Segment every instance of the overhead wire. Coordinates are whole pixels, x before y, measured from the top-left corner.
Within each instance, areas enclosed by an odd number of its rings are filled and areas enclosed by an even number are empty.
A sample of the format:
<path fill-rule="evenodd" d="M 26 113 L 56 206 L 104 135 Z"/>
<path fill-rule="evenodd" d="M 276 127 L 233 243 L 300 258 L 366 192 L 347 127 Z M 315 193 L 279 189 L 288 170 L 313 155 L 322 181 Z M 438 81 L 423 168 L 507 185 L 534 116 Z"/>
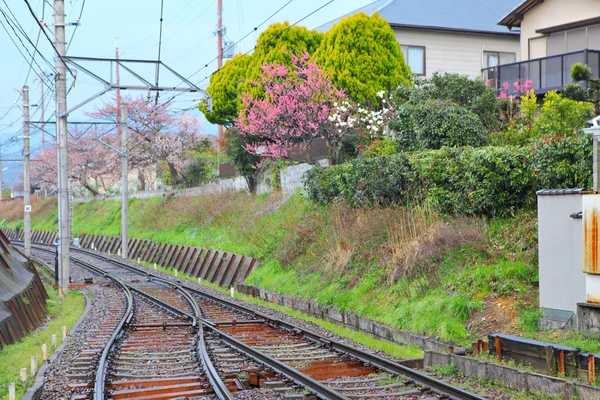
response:
<path fill-rule="evenodd" d="M 293 24 L 289 25 L 287 28 L 280 32 L 280 36 L 281 35 L 290 29 L 316 13 L 335 1 L 336 0 L 329 0 L 328 2 L 322 5 L 305 16 Z M 259 27 L 270 19 L 279 12 L 286 6 L 294 0 L 291 0 L 282 7 L 256 27 L 248 34 L 239 40 L 242 40 L 250 34 L 258 29 Z M 208 63 L 201 69 L 197 71 L 185 80 L 188 80 L 210 64 L 215 61 L 219 57 L 217 56 Z M 230 67 L 236 63 L 239 59 L 233 60 L 223 65 L 220 70 L 224 70 L 225 68 Z M 243 54 L 243 55 L 247 55 L 261 46 L 264 45 L 264 41 L 263 43 L 257 43 L 254 47 Z M 176 98 L 185 93 L 186 92 L 180 92 L 169 99 L 166 103 L 169 103 Z M 203 82 L 207 80 L 211 76 L 207 76 L 193 85 L 198 86 Z M 236 44 L 240 42 L 238 41 Z"/>
<path fill-rule="evenodd" d="M 32 16 L 36 21 L 39 27 L 42 31 L 44 35 L 54 50 L 56 54 L 61 60 L 65 66 L 65 67 L 74 79 L 75 78 L 75 74 L 73 72 L 66 63 L 65 59 L 64 58 L 58 51 L 54 43 L 50 38 L 45 30 L 43 26 L 35 14 L 35 13 L 29 2 L 29 0 L 24 0 L 27 6 L 29 11 Z"/>
<path fill-rule="evenodd" d="M 33 67 L 32 64 L 35 64 L 38 68 L 40 72 L 43 72 L 43 69 L 35 59 L 35 53 L 32 54 L 21 38 L 21 37 L 17 32 L 10 19 L 3 9 L 0 6 L 0 12 L 4 17 L 7 24 L 13 32 L 16 39 L 20 42 L 22 47 L 29 57 L 25 55 L 13 37 L 4 23 L 0 19 L 0 23 L 19 52 L 25 60 L 30 65 L 30 71 Z M 41 78 L 40 73 L 36 71 L 36 75 Z M 32 61 L 28 61 L 30 56 Z M 40 51 L 36 49 L 36 51 Z"/>
<path fill-rule="evenodd" d="M 65 53 L 68 53 L 68 51 L 73 41 L 75 35 L 80 24 L 80 21 L 82 17 L 86 1 L 87 0 L 83 0 L 79 15 L 77 19 L 77 23 L 72 33 L 68 43 L 67 42 L 67 47 Z"/>

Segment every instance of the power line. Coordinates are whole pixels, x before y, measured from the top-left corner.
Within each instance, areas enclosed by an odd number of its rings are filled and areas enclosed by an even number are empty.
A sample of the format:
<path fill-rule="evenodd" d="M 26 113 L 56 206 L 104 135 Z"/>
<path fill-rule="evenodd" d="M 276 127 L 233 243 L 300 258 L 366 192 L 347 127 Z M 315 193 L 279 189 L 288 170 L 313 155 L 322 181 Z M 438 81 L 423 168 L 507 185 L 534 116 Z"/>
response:
<path fill-rule="evenodd" d="M 43 32 L 48 41 L 54 50 L 56 54 L 62 61 L 64 65 L 69 72 L 74 79 L 76 77 L 75 76 L 60 53 L 58 51 L 55 46 L 54 42 L 51 40 L 40 21 L 38 19 L 28 0 L 24 0 L 32 16 L 36 21 L 38 25 Z"/>
<path fill-rule="evenodd" d="M 276 11 L 249 32 L 239 40 L 232 45 L 235 46 L 245 39 L 272 18 L 294 1 L 290 0 Z M 203 70 L 208 67 L 208 65 L 217 60 L 218 56 L 217 56 L 198 70 L 191 75 L 187 78 L 188 80 Z M 252 49 L 252 50 L 256 49 L 256 46 Z M 329 2 L 334 1 L 332 0 Z"/>
<path fill-rule="evenodd" d="M 77 24 L 76 24 L 69 41 L 67 45 L 67 47 L 65 53 L 67 53 L 69 49 L 75 35 L 80 24 L 80 21 L 82 17 L 83 12 L 85 5 L 85 1 L 87 0 L 83 0 L 79 15 L 79 16 L 77 19 Z"/>
<path fill-rule="evenodd" d="M 28 61 L 28 58 L 23 52 L 17 43 L 12 36 L 4 23 L 0 19 L 0 23 L 15 46 L 26 62 L 28 62 L 30 69 L 33 68 L 31 64 L 35 63 L 41 72 L 43 69 L 35 60 L 34 56 L 29 51 L 27 47 L 23 42 L 13 26 L 10 22 L 8 17 L 2 8 L 0 8 L 0 12 L 5 18 L 8 25 L 11 29 L 23 47 L 23 48 L 32 59 L 32 61 Z M 41 78 L 40 74 L 36 71 L 36 75 Z"/>
<path fill-rule="evenodd" d="M 290 29 L 298 24 L 316 13 L 330 4 L 336 0 L 329 0 L 329 1 L 311 12 L 285 29 L 278 34 L 281 35 Z M 254 31 L 255 31 L 263 24 L 279 12 L 293 0 L 290 0 L 289 2 L 256 27 L 248 34 L 244 38 L 240 39 L 242 40 Z M 204 67 L 197 71 L 186 79 L 188 80 L 210 64 L 215 61 L 219 57 L 217 56 L 204 66 Z M 261 46 L 267 42 L 263 42 L 261 43 L 257 43 L 253 48 L 249 50 L 242 55 L 247 55 Z M 221 69 L 222 70 L 236 63 L 239 59 L 239 58 L 225 64 Z M 170 103 L 174 99 L 184 93 L 182 92 L 171 97 L 166 103 Z M 198 82 L 194 85 L 197 86 L 208 79 L 210 77 L 208 76 Z M 236 44 L 240 42 L 238 41 Z M 178 86 L 182 84 L 180 83 Z"/>

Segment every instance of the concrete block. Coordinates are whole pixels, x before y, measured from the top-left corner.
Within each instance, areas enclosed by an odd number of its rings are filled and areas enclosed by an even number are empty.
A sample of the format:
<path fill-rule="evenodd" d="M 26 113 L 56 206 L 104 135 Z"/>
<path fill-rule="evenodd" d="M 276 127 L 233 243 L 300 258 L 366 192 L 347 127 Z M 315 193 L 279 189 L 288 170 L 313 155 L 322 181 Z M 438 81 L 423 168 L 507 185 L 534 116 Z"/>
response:
<path fill-rule="evenodd" d="M 324 314 L 325 318 L 333 322 L 341 324 L 342 322 L 342 315 L 337 308 L 329 306 L 325 310 Z"/>
<path fill-rule="evenodd" d="M 487 379 L 487 368 L 488 362 L 482 361 L 464 356 L 450 355 L 452 361 L 455 365 L 457 369 L 465 375 L 471 377 L 476 377 L 478 380 L 483 381 Z"/>
<path fill-rule="evenodd" d="M 566 380 L 545 375 L 538 374 L 534 373 L 526 372 L 525 374 L 527 382 L 527 387 L 530 392 L 545 394 L 552 396 L 563 396 L 567 388 L 565 387 L 567 382 Z"/>
<path fill-rule="evenodd" d="M 487 378 L 492 381 L 499 383 L 506 387 L 521 391 L 527 391 L 527 384 L 526 373 L 513 368 L 488 362 L 486 369 L 487 369 Z"/>
<path fill-rule="evenodd" d="M 423 363 L 424 367 L 439 365 L 444 366 L 451 364 L 452 360 L 450 355 L 448 354 L 431 351 L 424 351 L 424 358 Z"/>
<path fill-rule="evenodd" d="M 576 383 L 572 383 L 571 387 L 573 388 L 574 394 L 571 398 L 576 398 L 580 400 L 595 400 L 600 399 L 600 388 L 585 384 Z"/>

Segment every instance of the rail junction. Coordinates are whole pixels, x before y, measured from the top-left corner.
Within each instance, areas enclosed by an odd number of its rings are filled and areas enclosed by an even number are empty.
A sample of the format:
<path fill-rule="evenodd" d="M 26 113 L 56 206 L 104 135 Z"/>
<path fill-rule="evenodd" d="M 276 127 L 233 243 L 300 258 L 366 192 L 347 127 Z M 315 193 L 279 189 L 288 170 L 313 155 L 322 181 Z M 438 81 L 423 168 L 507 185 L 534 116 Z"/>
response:
<path fill-rule="evenodd" d="M 164 277 L 143 266 L 88 250 L 72 248 L 71 263 L 87 269 L 95 282 L 112 291 L 111 297 L 117 299 L 100 322 L 93 338 L 74 361 L 69 376 L 69 396 L 73 400 L 138 399 L 217 399 L 252 398 L 295 399 L 308 398 L 333 399 L 429 399 L 482 400 L 481 396 L 473 394 L 398 363 L 254 310 L 240 302 L 228 299 L 170 277 Z M 49 246 L 33 245 L 33 251 L 42 254 L 55 254 Z"/>

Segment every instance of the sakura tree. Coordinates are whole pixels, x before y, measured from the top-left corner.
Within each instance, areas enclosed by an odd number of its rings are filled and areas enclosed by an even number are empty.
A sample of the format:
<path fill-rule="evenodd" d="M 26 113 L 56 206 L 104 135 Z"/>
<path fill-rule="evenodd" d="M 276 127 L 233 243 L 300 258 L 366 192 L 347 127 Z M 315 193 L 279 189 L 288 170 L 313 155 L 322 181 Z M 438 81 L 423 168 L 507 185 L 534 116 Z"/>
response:
<path fill-rule="evenodd" d="M 332 163 L 339 163 L 341 154 L 342 140 L 353 131 L 348 123 L 352 118 L 349 114 L 350 108 L 338 107 L 348 101 L 345 94 L 334 86 L 329 78 L 309 57 L 308 52 L 300 55 L 291 55 L 291 67 L 276 63 L 264 64 L 256 86 L 262 89 L 262 93 L 257 95 L 247 94 L 242 95 L 243 108 L 235 124 L 239 134 L 257 139 L 244 147 L 250 153 L 264 158 L 286 158 L 292 147 L 300 146 L 305 149 L 315 138 L 323 138 L 329 149 Z M 331 113 L 335 107 L 336 111 L 335 116 Z"/>
<path fill-rule="evenodd" d="M 156 104 L 147 101 L 143 96 L 136 99 L 124 98 L 123 102 L 127 102 L 129 135 L 128 150 L 130 168 L 139 170 L 140 183 L 144 191 L 146 178 L 142 172 L 153 165 L 164 165 L 170 178 L 171 183 L 175 185 L 185 181 L 185 166 L 190 162 L 188 151 L 199 145 L 205 138 L 203 128 L 199 120 L 187 114 L 175 114 L 169 111 L 169 103 Z M 116 102 L 110 102 L 93 112 L 87 113 L 89 117 L 117 122 L 117 107 Z"/>
<path fill-rule="evenodd" d="M 98 190 L 90 182 L 90 178 L 96 182 L 96 186 L 106 180 L 112 180 L 115 174 L 114 164 L 118 162 L 118 158 L 113 155 L 106 147 L 100 145 L 89 132 L 81 132 L 76 129 L 70 131 L 71 136 L 78 139 L 71 139 L 69 142 L 68 157 L 68 171 L 69 177 L 95 195 L 98 194 Z M 32 181 L 39 184 L 44 183 L 49 190 L 57 190 L 57 149 L 55 145 L 42 150 L 36 157 L 36 161 L 32 163 Z M 105 140 L 112 140 L 108 136 Z"/>
<path fill-rule="evenodd" d="M 124 98 L 128 105 L 128 125 L 129 129 L 128 158 L 130 169 L 137 170 L 142 190 L 146 190 L 146 185 L 152 174 L 147 172 L 157 166 L 163 166 L 173 185 L 185 182 L 186 166 L 194 160 L 191 153 L 196 147 L 203 145 L 205 138 L 202 125 L 198 119 L 186 114 L 175 114 L 169 111 L 168 104 L 155 104 L 143 98 L 136 99 Z M 70 177 L 94 194 L 98 194 L 97 187 L 103 187 L 105 191 L 121 179 L 120 155 L 107 146 L 119 149 L 121 145 L 116 125 L 103 125 L 92 129 L 88 129 L 84 131 L 70 130 L 68 169 Z M 32 164 L 32 178 L 34 182 L 45 183 L 48 188 L 53 189 L 57 184 L 57 155 L 56 148 L 47 148 L 37 157 L 39 161 Z M 117 123 L 117 108 L 115 100 L 86 115 L 94 118 Z M 89 183 L 91 178 L 96 182 L 96 188 Z"/>

